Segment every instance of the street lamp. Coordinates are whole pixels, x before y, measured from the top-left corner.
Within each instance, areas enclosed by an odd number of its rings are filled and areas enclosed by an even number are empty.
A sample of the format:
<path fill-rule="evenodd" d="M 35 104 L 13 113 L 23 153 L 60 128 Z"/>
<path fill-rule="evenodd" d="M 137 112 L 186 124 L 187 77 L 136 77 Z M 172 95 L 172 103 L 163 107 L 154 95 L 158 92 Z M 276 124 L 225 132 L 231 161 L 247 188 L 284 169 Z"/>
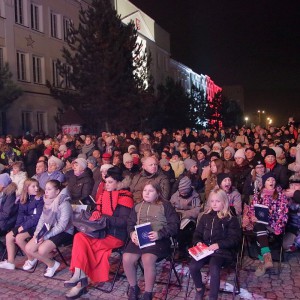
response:
<path fill-rule="evenodd" d="M 246 123 L 246 127 L 247 125 L 249 118 L 246 116 L 244 119 Z"/>
<path fill-rule="evenodd" d="M 258 113 L 258 117 L 259 125 L 261 125 L 261 114 L 265 114 L 265 111 L 263 110 L 258 110 L 257 113 Z"/>

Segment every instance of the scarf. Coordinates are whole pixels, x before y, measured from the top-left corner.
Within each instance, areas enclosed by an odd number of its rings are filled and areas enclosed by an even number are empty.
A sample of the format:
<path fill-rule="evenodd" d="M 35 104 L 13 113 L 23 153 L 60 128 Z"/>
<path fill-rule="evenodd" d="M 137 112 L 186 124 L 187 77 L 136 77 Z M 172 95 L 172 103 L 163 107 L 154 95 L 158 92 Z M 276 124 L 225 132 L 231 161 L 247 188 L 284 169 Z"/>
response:
<path fill-rule="evenodd" d="M 276 164 L 276 160 L 275 162 L 271 164 L 267 163 L 266 164 L 266 168 L 272 171 Z"/>
<path fill-rule="evenodd" d="M 61 197 L 61 192 L 57 197 L 53 199 L 49 199 L 46 197 L 44 197 L 44 201 L 43 214 L 45 223 L 52 225 L 54 225 L 55 222 L 57 218 L 58 208 L 58 207 L 61 203 L 63 201 L 63 197 Z"/>

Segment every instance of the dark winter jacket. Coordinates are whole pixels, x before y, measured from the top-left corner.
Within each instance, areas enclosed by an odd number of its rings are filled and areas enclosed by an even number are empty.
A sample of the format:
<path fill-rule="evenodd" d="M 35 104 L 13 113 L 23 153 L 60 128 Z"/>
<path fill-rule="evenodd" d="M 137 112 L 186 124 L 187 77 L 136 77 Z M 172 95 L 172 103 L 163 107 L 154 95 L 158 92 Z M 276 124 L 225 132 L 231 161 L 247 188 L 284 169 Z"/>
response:
<path fill-rule="evenodd" d="M 232 185 L 236 187 L 238 191 L 242 194 L 243 192 L 243 188 L 246 180 L 251 171 L 251 169 L 249 166 L 247 161 L 245 160 L 241 166 L 235 164 L 231 170 L 230 174 L 232 175 L 232 179 L 233 183 Z"/>
<path fill-rule="evenodd" d="M 19 209 L 16 223 L 16 227 L 18 227 L 22 226 L 25 232 L 32 228 L 35 228 L 37 225 L 43 209 L 44 202 L 42 197 L 39 198 L 35 196 L 29 196 L 26 203 L 24 204 L 19 203 Z"/>
<path fill-rule="evenodd" d="M 67 188 L 69 192 L 71 199 L 71 203 L 74 204 L 78 203 L 79 200 L 83 200 L 88 199 L 89 195 L 93 192 L 92 191 L 94 184 L 94 182 L 93 175 L 90 169 L 85 169 L 83 173 L 81 175 L 77 176 L 75 175 L 73 170 L 69 171 L 66 175 L 67 181 Z"/>
<path fill-rule="evenodd" d="M 2 232 L 6 232 L 12 229 L 15 225 L 17 219 L 18 211 L 18 204 L 14 203 L 16 202 L 16 193 L 17 187 L 15 183 L 10 183 L 0 194 L 0 231 Z"/>
<path fill-rule="evenodd" d="M 233 254 L 237 252 L 237 249 L 240 243 L 242 231 L 238 220 L 236 216 L 230 217 L 225 217 L 221 219 L 217 216 L 217 212 L 212 211 L 207 214 L 203 214 L 199 221 L 193 236 L 193 245 L 197 244 L 198 242 L 202 242 L 209 246 L 215 243 L 219 244 L 219 249 L 215 251 L 212 255 L 217 256 L 223 256 L 230 260 L 233 256 Z"/>
<path fill-rule="evenodd" d="M 284 189 L 288 188 L 289 184 L 288 170 L 286 166 L 281 165 L 277 163 L 276 163 L 275 167 L 271 170 L 269 170 L 267 167 L 267 171 L 270 171 L 275 175 L 276 183 L 276 184 L 280 185 L 282 189 Z"/>

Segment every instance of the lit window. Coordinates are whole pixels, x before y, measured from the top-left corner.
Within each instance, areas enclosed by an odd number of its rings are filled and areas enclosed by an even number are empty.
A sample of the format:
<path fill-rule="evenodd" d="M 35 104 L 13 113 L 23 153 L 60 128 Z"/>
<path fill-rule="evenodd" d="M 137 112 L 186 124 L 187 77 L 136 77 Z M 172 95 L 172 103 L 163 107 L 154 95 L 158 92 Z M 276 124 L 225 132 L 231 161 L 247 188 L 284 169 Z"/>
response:
<path fill-rule="evenodd" d="M 34 30 L 40 31 L 42 32 L 43 30 L 42 25 L 43 27 L 42 16 L 42 7 L 33 3 L 31 3 L 31 28 Z"/>
<path fill-rule="evenodd" d="M 17 76 L 18 80 L 23 81 L 29 81 L 29 77 L 28 70 L 29 72 L 27 65 L 28 67 L 28 54 L 20 52 L 17 52 Z"/>
<path fill-rule="evenodd" d="M 43 74 L 44 66 L 44 60 L 42 57 L 34 56 L 32 57 L 33 73 L 33 82 L 36 83 L 40 84 L 44 83 L 44 78 Z"/>
<path fill-rule="evenodd" d="M 61 16 L 58 14 L 51 11 L 50 14 L 50 33 L 52 37 L 61 39 Z"/>

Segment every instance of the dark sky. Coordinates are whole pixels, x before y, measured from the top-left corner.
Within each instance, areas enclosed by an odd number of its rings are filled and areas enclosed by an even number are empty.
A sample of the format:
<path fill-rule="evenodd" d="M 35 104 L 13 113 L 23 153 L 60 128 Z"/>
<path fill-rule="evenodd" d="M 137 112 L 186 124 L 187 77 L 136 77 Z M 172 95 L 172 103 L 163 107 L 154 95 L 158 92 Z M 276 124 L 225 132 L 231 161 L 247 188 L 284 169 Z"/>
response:
<path fill-rule="evenodd" d="M 286 121 L 289 114 L 294 115 L 300 122 L 300 0 L 283 1 L 271 0 L 182 0 L 130 0 L 138 7 L 151 17 L 171 35 L 171 57 L 185 64 L 198 73 L 207 74 L 220 86 L 226 85 L 239 84 L 245 88 L 245 111 L 250 117 L 259 109 L 265 109 L 278 125 Z"/>

